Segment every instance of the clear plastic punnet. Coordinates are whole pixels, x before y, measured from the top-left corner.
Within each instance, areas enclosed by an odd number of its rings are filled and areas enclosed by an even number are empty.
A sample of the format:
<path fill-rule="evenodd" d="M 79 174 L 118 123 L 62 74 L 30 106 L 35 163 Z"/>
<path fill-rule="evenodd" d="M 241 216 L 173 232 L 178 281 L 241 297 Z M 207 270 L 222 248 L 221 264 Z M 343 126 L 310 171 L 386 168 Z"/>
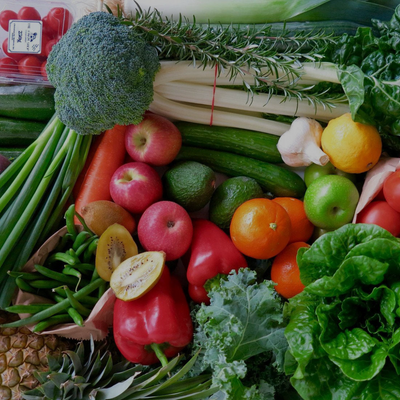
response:
<path fill-rule="evenodd" d="M 32 1 L 6 0 L 0 2 L 0 40 L 2 45 L 0 55 L 0 84 L 15 83 L 34 83 L 42 85 L 49 85 L 46 75 L 46 66 L 47 58 L 52 48 L 66 32 L 73 22 L 89 12 L 100 10 L 103 2 L 95 0 L 89 0 L 82 2 L 69 0 L 64 2 L 54 1 L 42 1 L 38 0 Z"/>

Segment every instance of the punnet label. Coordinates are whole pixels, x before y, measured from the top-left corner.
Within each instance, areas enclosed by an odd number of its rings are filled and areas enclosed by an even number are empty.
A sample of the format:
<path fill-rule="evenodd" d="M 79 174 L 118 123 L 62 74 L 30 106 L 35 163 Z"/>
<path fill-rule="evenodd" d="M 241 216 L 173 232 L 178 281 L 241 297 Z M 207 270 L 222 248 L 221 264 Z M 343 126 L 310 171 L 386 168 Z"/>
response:
<path fill-rule="evenodd" d="M 9 27 L 8 52 L 13 53 L 22 53 L 37 54 L 41 53 L 42 41 L 42 21 L 38 20 L 9 20 Z"/>

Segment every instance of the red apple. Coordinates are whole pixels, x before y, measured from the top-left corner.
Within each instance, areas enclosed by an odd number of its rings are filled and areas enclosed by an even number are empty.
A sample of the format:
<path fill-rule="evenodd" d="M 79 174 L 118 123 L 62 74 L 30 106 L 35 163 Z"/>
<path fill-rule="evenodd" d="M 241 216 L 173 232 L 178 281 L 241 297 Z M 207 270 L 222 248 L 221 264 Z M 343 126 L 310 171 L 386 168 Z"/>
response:
<path fill-rule="evenodd" d="M 177 203 L 169 201 L 159 201 L 148 207 L 139 220 L 137 232 L 140 243 L 147 251 L 164 251 L 166 254 L 166 260 L 168 261 L 177 259 L 184 255 L 189 248 L 192 240 L 193 232 L 193 227 L 191 219 L 189 215 L 185 209 Z"/>
<path fill-rule="evenodd" d="M 141 162 L 134 162 L 124 164 L 117 169 L 113 175 L 110 182 L 110 193 L 113 201 L 127 210 L 134 214 L 143 212 L 153 203 L 161 199 L 162 195 L 162 183 L 159 175 L 153 167 Z"/>
<path fill-rule="evenodd" d="M 157 114 L 146 112 L 143 119 L 139 124 L 128 126 L 125 137 L 125 141 L 126 149 L 128 153 L 134 161 L 141 161 L 156 166 L 163 166 L 172 162 L 178 153 L 182 145 L 182 139 L 181 134 L 177 127 L 169 120 Z"/>

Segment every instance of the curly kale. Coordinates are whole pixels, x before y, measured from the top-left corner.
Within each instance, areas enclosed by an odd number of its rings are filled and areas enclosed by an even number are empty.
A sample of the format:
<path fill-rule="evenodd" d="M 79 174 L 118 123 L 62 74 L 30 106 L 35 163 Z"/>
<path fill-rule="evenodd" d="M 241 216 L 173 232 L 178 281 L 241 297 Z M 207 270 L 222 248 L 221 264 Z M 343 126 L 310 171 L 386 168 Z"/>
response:
<path fill-rule="evenodd" d="M 83 17 L 74 24 L 53 48 L 48 58 L 46 68 L 49 81 L 55 88 L 55 106 L 58 117 L 65 125 L 81 134 L 98 134 L 117 125 L 138 124 L 153 98 L 153 83 L 155 75 L 160 67 L 159 59 L 156 50 L 116 17 L 106 12 L 94 12 Z"/>

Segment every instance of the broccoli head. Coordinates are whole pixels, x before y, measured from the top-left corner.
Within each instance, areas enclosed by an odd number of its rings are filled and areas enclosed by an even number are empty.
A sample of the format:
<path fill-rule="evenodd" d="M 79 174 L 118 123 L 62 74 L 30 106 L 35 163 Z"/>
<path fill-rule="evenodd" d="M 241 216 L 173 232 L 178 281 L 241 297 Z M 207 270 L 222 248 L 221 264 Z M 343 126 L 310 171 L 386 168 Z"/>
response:
<path fill-rule="evenodd" d="M 118 18 L 106 12 L 93 12 L 76 21 L 53 48 L 48 57 L 46 69 L 49 81 L 56 88 L 54 97 L 56 112 L 60 120 L 70 128 L 81 134 L 98 134 L 117 125 L 138 124 L 153 98 L 153 83 L 155 75 L 160 67 L 158 55 L 155 49 L 145 41 L 141 36 L 126 25 L 121 24 Z"/>

